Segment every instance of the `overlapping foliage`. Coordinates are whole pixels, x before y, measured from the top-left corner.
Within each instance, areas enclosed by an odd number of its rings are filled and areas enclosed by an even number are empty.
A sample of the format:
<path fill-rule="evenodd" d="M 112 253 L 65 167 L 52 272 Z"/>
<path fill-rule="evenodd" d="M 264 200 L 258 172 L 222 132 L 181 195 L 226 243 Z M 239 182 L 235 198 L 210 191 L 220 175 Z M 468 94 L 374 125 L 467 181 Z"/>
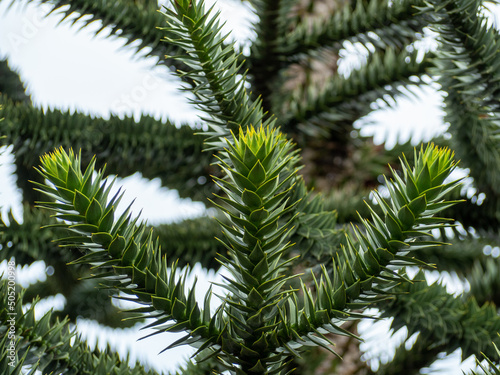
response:
<path fill-rule="evenodd" d="M 99 19 L 111 35 L 118 35 L 159 57 L 167 53 L 166 63 L 177 67 L 209 130 L 194 138 L 190 126 L 178 127 L 145 117 L 138 123 L 127 118 L 104 120 L 81 115 L 34 109 L 6 64 L 0 64 L 8 79 L 0 82 L 4 143 L 13 146 L 19 180 L 28 207 L 38 195 L 28 190 L 28 179 L 34 180 L 39 192 L 53 199 L 39 205 L 56 213 L 55 221 L 26 207 L 22 224 L 12 217 L 3 223 L 1 259 L 14 255 L 24 265 L 43 258 L 56 269 L 57 280 L 71 280 L 70 295 L 92 298 L 94 284 L 103 283 L 114 296 L 119 291 L 143 306 L 131 312 L 136 315 L 129 323 L 150 317 L 157 333 L 183 331 L 187 335 L 170 346 L 195 345 L 199 355 L 182 370 L 186 373 L 229 370 L 234 373 L 286 373 L 296 367 L 298 357 L 310 346 L 320 346 L 334 354 L 345 350 L 332 345 L 339 336 L 357 337 L 343 327 L 344 321 L 363 317 L 362 309 L 375 304 L 383 314 L 395 317 L 394 329 L 404 326 L 420 335 L 411 352 L 399 347 L 394 360 L 381 368 L 381 373 L 416 372 L 435 361 L 437 354 L 460 348 L 469 355 L 484 352 L 493 360 L 498 318 L 496 313 L 498 262 L 482 252 L 484 245 L 498 245 L 497 167 L 498 163 L 498 35 L 481 15 L 480 0 L 347 2 L 251 1 L 259 17 L 250 56 L 242 56 L 221 32 L 219 18 L 199 1 L 174 0 L 158 14 L 156 2 L 44 1 L 71 18 L 90 16 L 83 25 Z M 392 154 L 378 150 L 369 140 L 353 132 L 353 122 L 372 111 L 384 100 L 389 105 L 428 75 L 437 75 L 446 95 L 447 118 L 452 136 L 450 143 L 471 173 L 478 191 L 462 205 L 452 205 L 462 198 L 456 183 L 445 179 L 455 168 L 452 152 L 431 145 L 402 157 L 400 167 Z M 161 178 L 162 184 L 196 200 L 212 196 L 211 204 L 224 213 L 217 223 L 206 217 L 152 229 L 129 214 L 114 215 L 121 195 L 110 196 L 111 183 L 97 168 L 106 164 L 108 172 L 122 177 L 140 170 L 146 178 Z M 86 356 L 81 368 L 59 355 L 65 351 L 77 357 L 88 349 L 78 341 L 40 362 L 39 369 L 84 373 L 126 373 L 127 365 L 110 352 Z M 227 271 L 221 305 L 212 312 L 210 290 L 202 304 L 194 300 L 194 286 L 186 289 L 187 269 L 181 274 L 178 266 L 197 261 L 210 268 L 226 267 Z M 472 286 L 469 294 L 456 298 L 437 285 L 429 286 L 418 276 L 412 285 L 402 266 L 428 267 L 428 262 L 457 273 Z M 347 74 L 338 74 L 339 59 L 347 42 L 366 47 L 366 60 Z M 415 46 L 427 25 L 438 33 L 439 50 L 423 54 Z M 32 326 L 46 328 L 48 337 L 66 331 L 63 342 L 69 342 L 67 327 L 51 314 Z M 443 231 L 451 222 L 434 216 L 441 211 L 474 229 Z M 58 226 L 69 233 L 60 249 L 49 242 Z M 379 163 L 354 160 L 384 154 L 390 167 L 382 171 Z M 45 289 L 58 292 L 48 284 L 35 284 L 25 291 L 30 297 Z M 40 154 L 57 148 L 42 159 L 40 180 L 31 172 Z M 110 315 L 92 315 L 103 324 L 117 325 L 113 310 Z M 56 225 L 28 236 L 22 232 L 41 223 Z M 26 363 L 36 363 L 36 357 L 23 345 Z M 310 190 L 313 185 L 326 192 L 326 199 Z M 391 172 L 392 179 L 380 180 L 382 172 Z M 352 227 L 341 227 L 348 218 L 356 222 Z M 95 307 L 108 312 L 109 301 Z M 38 339 L 22 332 L 24 342 Z M 452 247 L 443 251 L 442 242 L 453 242 Z M 380 192 L 368 193 L 382 181 Z M 368 202 L 355 216 L 364 197 Z M 335 357 L 326 357 L 335 369 Z M 78 155 L 66 149 L 83 149 Z"/>
<path fill-rule="evenodd" d="M 289 279 L 283 272 L 294 259 L 286 259 L 285 255 L 290 246 L 286 241 L 290 221 L 280 222 L 280 218 L 296 205 L 288 199 L 297 172 L 294 166 L 297 162 L 289 142 L 285 142 L 277 131 L 250 128 L 228 142 L 219 163 L 228 178 L 216 180 L 227 196 L 221 198 L 230 207 L 223 209 L 231 225 L 223 224 L 224 242 L 229 252 L 228 258 L 219 255 L 221 262 L 230 272 L 233 278 L 226 278 L 228 294 L 215 314 L 210 313 L 211 291 L 206 294 L 203 310 L 194 299 L 194 286 L 185 292 L 186 273 L 178 278 L 175 264 L 168 270 L 166 255 L 162 256 L 157 242 L 153 241 L 151 232 L 145 236 L 146 226 L 131 217 L 128 210 L 115 219 L 114 211 L 122 195 L 109 196 L 113 184 L 103 181 L 103 171 L 93 178 L 94 162 L 82 173 L 80 158 L 61 149 L 43 157 L 40 172 L 51 185 L 38 184 L 38 189 L 56 201 L 40 203 L 41 207 L 57 212 L 57 218 L 66 222 L 55 225 L 66 227 L 72 236 L 60 239 L 64 244 L 87 250 L 74 264 L 92 264 L 101 271 L 95 275 L 107 285 L 133 296 L 129 299 L 146 306 L 133 311 L 154 314 L 155 321 L 148 327 L 157 327 L 159 332 L 187 331 L 187 335 L 170 346 L 189 344 L 218 353 L 221 364 L 236 373 L 278 373 L 286 367 L 288 355 L 297 356 L 304 345 L 319 345 L 329 349 L 331 344 L 325 333 L 350 334 L 341 328 L 342 321 L 355 314 L 349 310 L 361 308 L 370 302 L 391 293 L 391 289 L 406 278 L 390 268 L 395 265 L 415 264 L 416 260 L 403 254 L 423 247 L 435 245 L 434 241 L 415 241 L 415 236 L 429 236 L 431 228 L 442 227 L 443 219 L 433 218 L 433 214 L 454 203 L 442 201 L 443 196 L 458 185 L 456 181 L 442 185 L 455 166 L 450 152 L 430 147 L 415 157 L 415 168 L 403 163 L 404 179 L 393 173 L 394 183 L 387 184 L 393 198 L 390 204 L 377 195 L 384 212 L 384 220 L 373 211 L 372 222 L 365 221 L 365 231 L 354 230 L 339 254 L 333 270 L 323 269 L 319 281 L 314 277 L 317 296 L 313 297 L 305 284 L 301 282 L 302 303 L 294 290 L 285 288 Z"/>
<path fill-rule="evenodd" d="M 15 333 L 15 352 L 19 359 L 14 361 L 8 357 L 11 351 L 3 350 L 0 359 L 0 370 L 5 374 L 26 374 L 22 366 L 30 366 L 29 374 L 35 374 L 37 370 L 46 373 L 91 374 L 107 375 L 130 374 L 153 375 L 157 372 L 144 369 L 139 362 L 135 362 L 135 367 L 131 369 L 127 359 L 123 360 L 114 352 L 108 348 L 102 351 L 88 347 L 87 343 L 74 333 L 68 319 L 53 321 L 50 310 L 39 319 L 35 319 L 35 308 L 38 300 L 34 300 L 29 308 L 23 309 L 23 293 L 16 296 L 14 305 L 8 304 L 7 298 L 2 298 L 0 308 L 1 321 L 8 323 L 1 326 L 2 338 L 1 343 L 3 348 L 8 348 L 11 339 L 7 333 L 7 329 L 11 327 L 10 320 L 14 320 Z M 1 279 L 0 284 L 0 291 L 4 297 L 9 295 L 8 290 L 9 286 L 7 279 Z M 13 362 L 17 365 L 15 367 L 9 366 Z M 15 309 L 10 308 L 15 305 Z"/>

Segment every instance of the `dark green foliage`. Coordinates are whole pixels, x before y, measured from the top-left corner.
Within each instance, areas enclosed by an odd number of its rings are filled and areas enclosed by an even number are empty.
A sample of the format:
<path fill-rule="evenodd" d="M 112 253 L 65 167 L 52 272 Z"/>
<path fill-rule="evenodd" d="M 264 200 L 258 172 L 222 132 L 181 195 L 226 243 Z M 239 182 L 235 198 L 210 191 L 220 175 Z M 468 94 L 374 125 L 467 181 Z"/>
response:
<path fill-rule="evenodd" d="M 214 316 L 209 313 L 211 291 L 206 296 L 203 311 L 194 299 L 194 287 L 185 293 L 184 277 L 176 278 L 176 265 L 168 272 L 166 260 L 150 233 L 145 235 L 145 226 L 131 218 L 127 210 L 118 218 L 114 217 L 114 207 L 121 199 L 121 195 L 109 196 L 112 184 L 103 180 L 102 171 L 93 178 L 94 161 L 82 172 L 80 158 L 60 150 L 43 157 L 40 172 L 53 186 L 37 184 L 40 190 L 58 203 L 46 202 L 40 206 L 57 212 L 57 217 L 70 223 L 60 225 L 68 229 L 71 235 L 61 239 L 64 244 L 86 249 L 86 254 L 71 263 L 78 264 L 92 263 L 100 266 L 98 275 L 104 284 L 135 296 L 130 299 L 146 306 L 133 312 L 155 313 L 156 321 L 150 327 L 172 322 L 158 332 L 188 331 L 188 335 L 170 346 L 199 343 L 221 355 L 221 364 L 236 373 L 265 373 L 269 370 L 280 371 L 287 365 L 287 355 L 297 355 L 302 345 L 319 345 L 329 349 L 331 342 L 318 328 L 332 333 L 347 334 L 338 324 L 350 315 L 349 309 L 357 309 L 378 298 L 378 294 L 387 294 L 403 277 L 387 267 L 392 264 L 405 265 L 414 263 L 414 259 L 403 255 L 409 251 L 437 244 L 432 241 L 416 241 L 410 237 L 428 235 L 430 229 L 442 226 L 442 219 L 430 217 L 455 202 L 443 202 L 442 197 L 457 186 L 457 182 L 441 184 L 455 167 L 450 152 L 429 147 L 415 158 L 415 168 L 403 163 L 404 179 L 393 173 L 395 181 L 388 185 L 392 199 L 390 204 L 378 197 L 385 219 L 372 212 L 373 223 L 365 222 L 366 234 L 357 230 L 347 237 L 347 243 L 333 268 L 333 277 L 323 268 L 319 281 L 314 278 L 317 294 L 316 299 L 301 281 L 303 304 L 293 290 L 285 291 L 287 278 L 280 274 L 290 262 L 284 256 L 291 245 L 286 243 L 288 222 L 279 221 L 280 217 L 295 208 L 295 200 L 288 201 L 290 189 L 296 178 L 296 154 L 278 131 L 250 128 L 227 142 L 227 147 L 220 155 L 220 166 L 229 179 L 216 179 L 217 183 L 228 196 L 222 200 L 229 206 L 223 209 L 231 223 L 222 226 L 229 257 L 218 256 L 234 278 L 224 287 L 230 292 Z"/>
<path fill-rule="evenodd" d="M 442 352 L 442 348 L 429 346 L 429 342 L 428 341 L 417 338 L 410 349 L 406 349 L 406 341 L 401 344 L 395 351 L 394 359 L 385 364 L 381 364 L 375 373 L 378 375 L 397 375 L 401 374 L 410 375 L 421 375 L 420 369 L 428 367 L 435 361 L 438 355 Z"/>
<path fill-rule="evenodd" d="M 500 305 L 500 280 L 498 277 L 500 269 L 500 261 L 498 258 L 486 257 L 480 257 L 474 261 L 472 270 L 467 275 L 467 279 L 470 284 L 470 294 L 474 296 L 474 297 L 480 305 L 490 302 L 497 306 Z"/>
<path fill-rule="evenodd" d="M 484 364 L 476 360 L 479 367 L 484 371 L 484 375 L 499 375 L 500 373 L 500 369 L 491 359 L 486 356 L 484 356 L 487 363 L 487 365 Z M 498 346 L 494 346 L 496 353 L 495 357 L 492 357 L 497 359 L 500 358 L 500 352 L 497 347 Z M 477 373 L 473 372 L 472 373 L 473 375 L 477 375 Z"/>
<path fill-rule="evenodd" d="M 345 237 L 345 231 L 337 229 L 337 212 L 333 210 L 327 210 L 325 207 L 325 201 L 322 196 L 312 194 L 312 191 L 308 191 L 303 181 L 299 180 L 292 190 L 292 200 L 297 201 L 297 214 L 293 220 L 293 227 L 291 230 L 292 253 L 301 254 L 300 262 L 308 266 L 312 264 L 321 263 L 335 255 L 335 249 L 339 249 L 341 243 Z"/>
<path fill-rule="evenodd" d="M 32 304 L 24 313 L 22 309 L 23 303 L 23 293 L 17 295 L 13 305 L 7 303 L 7 298 L 2 298 L 0 303 L 0 331 L 2 335 L 1 346 L 6 349 L 10 343 L 9 335 L 5 334 L 11 327 L 9 319 L 15 318 L 15 350 L 17 358 L 13 361 L 8 357 L 9 351 L 3 349 L 0 358 L 0 370 L 5 374 L 26 374 L 20 370 L 22 366 L 30 365 L 33 374 L 36 369 L 45 374 L 58 373 L 80 375 L 87 374 L 112 375 L 126 374 L 153 375 L 157 372 L 144 369 L 140 363 L 136 362 L 134 368 L 130 367 L 127 359 L 123 360 L 108 348 L 103 351 L 95 348 L 91 348 L 78 336 L 74 334 L 67 319 L 60 320 L 52 318 L 52 313 L 48 312 L 39 319 L 35 319 L 35 310 L 37 299 Z M 0 279 L 0 292 L 2 296 L 7 296 L 8 286 L 8 279 Z M 11 362 L 16 363 L 16 367 L 9 366 Z"/>
<path fill-rule="evenodd" d="M 432 28 L 439 33 L 443 48 L 437 53 L 436 66 L 442 74 L 439 82 L 448 95 L 445 100 L 447 116 L 445 120 L 450 123 L 450 130 L 454 135 L 452 140 L 465 166 L 470 168 L 477 188 L 486 195 L 485 206 L 490 207 L 490 218 L 498 222 L 499 218 L 500 168 L 500 142 L 498 136 L 498 122 L 500 110 L 498 96 L 500 92 L 499 78 L 500 54 L 499 56 L 500 41 L 498 32 L 487 25 L 487 19 L 477 13 L 481 2 L 468 0 L 455 0 L 457 1 L 431 2 L 429 6 L 436 11 L 428 14 L 432 21 Z"/>
<path fill-rule="evenodd" d="M 55 260 L 60 260 L 64 262 L 68 262 L 72 260 L 72 253 L 66 250 L 60 249 L 58 245 L 53 242 L 56 232 L 52 230 L 41 230 L 40 227 L 54 221 L 50 217 L 48 212 L 40 210 L 33 210 L 26 206 L 23 223 L 19 223 L 11 213 L 8 214 L 8 221 L 1 217 L 1 231 L 0 233 L 1 243 L 3 247 L 0 256 L 0 260 L 8 260 L 12 257 L 16 257 L 16 262 L 21 265 L 29 265 L 37 260 L 44 259 L 48 264 Z"/>
<path fill-rule="evenodd" d="M 402 285 L 398 289 L 401 293 L 392 301 L 384 306 L 383 316 L 395 317 L 391 327 L 396 331 L 405 325 L 408 329 L 408 337 L 417 332 L 421 332 L 418 341 L 426 341 L 428 348 L 437 349 L 441 352 L 451 353 L 458 348 L 462 349 L 464 359 L 473 354 L 484 353 L 492 358 L 496 353 L 490 342 L 500 343 L 500 338 L 497 334 L 500 329 L 500 322 L 495 305 L 487 303 L 481 306 L 473 298 L 454 298 L 447 293 L 444 286 L 437 284 L 428 285 L 421 273 L 414 278 L 415 283 Z"/>
<path fill-rule="evenodd" d="M 63 112 L 56 110 L 45 111 L 23 104 L 15 103 L 0 96 L 0 103 L 3 107 L 2 116 L 6 117 L 2 125 L 2 134 L 6 136 L 1 142 L 8 145 L 13 144 L 15 157 L 27 168 L 32 169 L 38 162 L 40 156 L 58 146 L 72 147 L 82 150 L 82 162 L 87 165 L 93 156 L 97 155 L 101 167 L 105 163 L 109 171 L 121 177 L 127 177 L 139 171 L 146 179 L 160 178 L 163 186 L 178 190 L 181 196 L 199 200 L 212 193 L 214 189 L 205 183 L 215 171 L 210 166 L 211 154 L 202 152 L 203 139 L 193 134 L 193 129 L 186 125 L 178 127 L 168 122 L 164 123 L 144 115 L 139 122 L 129 117 L 121 119 L 113 115 L 107 120 L 77 113 Z"/>
<path fill-rule="evenodd" d="M 179 266 L 192 265 L 199 262 L 209 269 L 219 269 L 220 265 L 215 259 L 216 253 L 225 251 L 215 237 L 221 233 L 220 228 L 216 221 L 211 217 L 207 217 L 203 216 L 195 219 L 189 219 L 175 223 L 158 225 L 154 227 L 155 233 L 159 238 L 163 252 L 173 259 L 179 259 Z"/>
<path fill-rule="evenodd" d="M 343 41 L 347 40 L 353 42 L 371 43 L 380 48 L 394 47 L 401 48 L 416 38 L 415 32 L 421 32 L 426 23 L 418 13 L 416 8 L 423 5 L 423 1 L 415 0 L 406 0 L 395 2 L 390 2 L 386 0 L 377 0 L 369 2 L 360 1 L 353 4 L 347 3 L 338 10 L 321 21 L 310 24 L 306 22 L 299 23 L 286 38 L 280 41 L 280 50 L 291 56 L 312 51 L 322 47 L 339 45 Z"/>
<path fill-rule="evenodd" d="M 492 241 L 481 238 L 475 238 L 471 235 L 458 238 L 450 239 L 442 238 L 447 240 L 451 246 L 438 246 L 425 248 L 417 251 L 419 257 L 428 264 L 439 265 L 439 270 L 457 273 L 460 277 L 467 277 L 474 266 L 476 260 L 480 262 L 489 260 L 483 253 L 483 248 Z"/>
<path fill-rule="evenodd" d="M 370 104 L 382 97 L 387 102 L 387 97 L 393 98 L 402 94 L 404 86 L 414 84 L 409 78 L 425 75 L 430 66 L 427 55 L 422 62 L 417 60 L 417 52 L 399 51 L 389 48 L 382 52 L 373 53 L 368 59 L 367 64 L 358 69 L 353 70 L 347 78 L 336 75 L 328 78 L 320 90 L 310 90 L 307 86 L 294 92 L 288 96 L 275 98 L 280 102 L 275 104 L 275 108 L 279 109 L 285 123 L 285 128 L 293 130 L 297 125 L 301 133 L 313 136 L 327 136 L 332 129 L 336 133 L 343 134 L 351 130 L 353 122 L 372 111 Z M 348 129 L 343 127 L 339 128 L 341 123 L 349 124 Z"/>
<path fill-rule="evenodd" d="M 53 312 L 52 317 L 68 318 L 75 323 L 77 317 L 84 317 L 112 327 L 127 327 L 131 325 L 131 321 L 122 321 L 122 319 L 137 315 L 121 312 L 111 302 L 110 293 L 97 289 L 98 283 L 93 279 L 84 280 L 80 279 L 90 276 L 89 270 L 82 267 L 67 267 L 67 263 L 76 260 L 81 254 L 80 250 L 73 248 L 62 248 L 53 240 L 64 232 L 55 228 L 40 228 L 43 226 L 58 225 L 46 210 L 36 210 L 28 207 L 24 208 L 23 222 L 19 223 L 12 214 L 8 215 L 8 224 L 2 220 L 0 239 L 3 248 L 0 252 L 0 260 L 9 260 L 14 257 L 18 265 L 22 266 L 29 265 L 38 260 L 43 259 L 47 267 L 51 267 L 53 274 L 47 276 L 46 281 L 39 281 L 31 285 L 24 291 L 26 299 L 45 298 L 62 294 L 67 301 L 63 310 Z"/>
<path fill-rule="evenodd" d="M 223 368 L 219 364 L 214 358 L 211 358 L 199 363 L 197 363 L 191 360 L 187 362 L 187 364 L 183 366 L 177 371 L 176 370 L 175 375 L 212 375 L 218 372 L 222 372 Z"/>
<path fill-rule="evenodd" d="M 101 20 L 103 32 L 135 43 L 137 50 L 164 59 L 184 81 L 184 89 L 194 93 L 193 104 L 204 112 L 198 136 L 192 128 L 144 117 L 139 121 L 111 116 L 110 120 L 32 107 L 18 76 L 1 61 L 0 70 L 1 141 L 12 146 L 18 180 L 26 204 L 22 224 L 10 216 L 8 224 L 2 221 L 0 260 L 15 257 L 19 265 L 43 259 L 55 275 L 24 290 L 28 299 L 64 293 L 67 303 L 62 311 L 50 313 L 35 323 L 32 306 L 20 319 L 19 354 L 32 372 L 38 367 L 45 373 L 150 373 L 137 364 L 133 369 L 114 352 L 91 350 L 77 338 L 71 346 L 68 324 L 81 315 L 115 328 L 151 318 L 157 333 L 183 331 L 186 335 L 168 347 L 191 344 L 199 351 L 179 372 L 187 374 L 221 373 L 226 370 L 236 374 L 283 374 L 306 367 L 343 374 L 336 355 L 349 356 L 341 341 L 358 342 L 354 327 L 345 322 L 364 317 L 363 309 L 376 306 L 384 316 L 393 317 L 394 330 L 404 326 L 420 335 L 411 350 L 399 347 L 394 360 L 382 366 L 379 374 L 416 374 L 442 354 L 461 348 L 465 355 L 484 353 L 495 362 L 499 356 L 491 342 L 498 342 L 499 262 L 483 250 L 498 245 L 500 160 L 498 138 L 499 68 L 498 32 L 485 24 L 480 0 L 412 1 L 288 1 L 252 0 L 258 19 L 249 57 L 241 55 L 221 32 L 218 16 L 204 8 L 203 1 L 173 0 L 159 14 L 157 1 L 42 1 L 71 19 L 83 19 L 82 26 Z M 449 145 L 470 170 L 477 191 L 457 206 L 464 194 L 449 177 L 456 166 L 452 151 L 429 144 L 414 150 L 408 142 L 388 151 L 355 132 L 354 122 L 379 107 L 381 102 L 389 104 L 435 76 L 446 93 L 446 110 L 452 138 L 435 140 L 438 145 Z M 181 196 L 209 202 L 224 214 L 150 226 L 128 214 L 115 214 L 121 195 L 110 196 L 111 179 L 105 179 L 105 172 L 122 177 L 138 172 L 148 179 L 160 178 L 164 187 L 178 190 Z M 195 286 L 186 286 L 188 266 L 198 262 L 208 269 L 227 268 L 221 304 L 215 312 L 210 309 L 211 289 L 202 303 L 195 301 Z M 411 281 L 403 267 L 432 267 L 457 274 L 471 290 L 452 297 L 440 284 L 426 285 L 420 273 Z M 353 42 L 366 50 L 366 60 L 344 75 L 337 71 L 344 47 Z M 131 319 L 121 323 L 110 297 L 120 292 L 142 306 L 126 313 Z M 438 33 L 439 50 L 432 52 L 417 51 L 416 44 L 427 26 Z M 0 357 L 0 370 L 20 373 L 7 365 L 5 356 Z M 370 373 L 365 362 L 358 360 L 357 374 Z M 53 151 L 41 159 L 40 177 L 33 172 L 40 155 Z M 325 351 L 305 354 L 312 345 Z M 7 328 L 4 306 L 0 328 Z M 32 211 L 35 199 L 43 210 Z"/>
<path fill-rule="evenodd" d="M 268 1 L 256 0 L 252 2 L 259 17 L 259 22 L 254 27 L 257 34 L 257 39 L 252 45 L 252 50 L 249 59 L 249 68 L 252 81 L 257 93 L 262 97 L 264 109 L 271 109 L 271 102 L 273 92 L 277 89 L 276 84 L 270 77 L 276 77 L 281 69 L 285 66 L 287 60 L 282 58 L 282 54 L 280 50 L 283 42 L 278 39 L 286 33 L 286 28 L 290 26 L 286 19 L 289 15 L 289 11 L 293 6 L 293 2 L 284 0 Z"/>
<path fill-rule="evenodd" d="M 16 74 L 9 68 L 7 60 L 0 60 L 0 94 L 8 95 L 13 101 L 17 102 L 21 102 L 30 103 L 30 98 L 25 94 L 25 89 L 18 75 Z"/>

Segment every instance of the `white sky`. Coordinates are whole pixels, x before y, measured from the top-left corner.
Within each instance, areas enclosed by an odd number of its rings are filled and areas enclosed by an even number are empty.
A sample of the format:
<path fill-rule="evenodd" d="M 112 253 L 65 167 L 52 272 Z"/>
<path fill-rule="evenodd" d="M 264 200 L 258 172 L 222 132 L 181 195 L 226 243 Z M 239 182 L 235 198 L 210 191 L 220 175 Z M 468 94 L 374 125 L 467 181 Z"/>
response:
<path fill-rule="evenodd" d="M 94 37 L 92 31 L 98 28 L 97 24 L 81 30 L 67 22 L 57 25 L 61 17 L 56 14 L 46 18 L 44 16 L 48 7 L 44 5 L 15 6 L 7 12 L 8 0 L 0 1 L 0 57 L 8 57 L 11 65 L 20 72 L 22 78 L 26 84 L 36 106 L 75 110 L 107 117 L 109 113 L 128 114 L 138 117 L 140 113 L 152 114 L 156 117 L 168 118 L 179 123 L 196 121 L 196 113 L 177 89 L 178 81 L 163 67 L 156 66 L 156 59 L 137 56 L 131 48 L 124 48 L 122 40 L 115 38 L 105 38 L 106 32 Z M 374 112 L 359 124 L 362 134 L 375 134 L 376 142 L 381 143 L 385 138 L 392 145 L 399 139 L 406 140 L 413 134 L 413 141 L 428 140 L 433 135 L 444 131 L 446 127 L 442 123 L 441 96 L 433 87 L 423 89 L 416 98 L 399 100 L 397 107 Z M 203 214 L 204 204 L 179 199 L 177 192 L 161 188 L 158 180 L 148 181 L 137 175 L 121 180 L 127 190 L 127 201 L 137 197 L 135 206 L 136 212 L 142 209 L 144 217 L 155 223 L 171 221 Z M 92 343 L 99 337 L 100 344 L 104 345 L 103 336 L 112 341 L 121 354 L 131 351 L 131 359 L 140 358 L 161 370 L 172 370 L 191 352 L 189 348 L 178 348 L 158 356 L 156 354 L 179 336 L 163 334 L 139 343 L 134 341 L 145 333 L 134 329 L 112 334 L 90 322 L 81 321 L 78 329 Z M 219 0 L 223 18 L 227 19 L 226 30 L 233 30 L 233 36 L 240 41 L 249 37 L 249 24 L 254 17 L 241 2 Z M 17 218 L 21 218 L 19 194 L 14 187 L 15 183 L 11 158 L 7 152 L 0 158 L 0 181 L 4 181 L 0 187 L 0 200 L 3 212 L 10 208 L 14 209 Z M 218 276 L 205 274 L 198 266 L 194 272 L 201 279 L 199 284 L 207 288 L 210 281 Z M 385 349 L 387 344 L 381 345 L 379 340 L 370 340 L 372 355 Z M 443 374 L 457 372 L 458 361 L 456 355 L 453 364 L 448 364 Z M 37 274 L 43 278 L 43 263 L 37 263 L 38 273 L 32 270 L 23 272 L 21 279 L 28 274 Z M 56 306 L 65 302 L 61 296 L 50 303 Z M 388 329 L 383 327 L 376 330 L 380 334 Z M 368 326 L 365 333 L 374 332 Z"/>

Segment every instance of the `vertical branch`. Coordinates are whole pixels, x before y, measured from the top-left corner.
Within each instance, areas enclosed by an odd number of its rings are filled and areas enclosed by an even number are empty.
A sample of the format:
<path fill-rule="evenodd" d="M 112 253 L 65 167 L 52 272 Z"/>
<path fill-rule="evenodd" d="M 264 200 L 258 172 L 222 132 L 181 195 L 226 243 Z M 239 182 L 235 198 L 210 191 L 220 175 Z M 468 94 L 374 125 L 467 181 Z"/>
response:
<path fill-rule="evenodd" d="M 283 3 L 291 0 L 253 0 L 256 10 L 256 12 L 259 16 L 259 21 L 255 27 L 257 34 L 257 40 L 252 44 L 251 54 L 249 58 L 250 66 L 250 73 L 252 77 L 252 83 L 256 94 L 262 98 L 263 106 L 265 112 L 271 110 L 271 103 L 273 95 L 276 91 L 276 82 L 279 71 L 282 67 L 283 61 L 279 52 L 279 44 L 284 38 L 283 22 L 280 18 Z"/>

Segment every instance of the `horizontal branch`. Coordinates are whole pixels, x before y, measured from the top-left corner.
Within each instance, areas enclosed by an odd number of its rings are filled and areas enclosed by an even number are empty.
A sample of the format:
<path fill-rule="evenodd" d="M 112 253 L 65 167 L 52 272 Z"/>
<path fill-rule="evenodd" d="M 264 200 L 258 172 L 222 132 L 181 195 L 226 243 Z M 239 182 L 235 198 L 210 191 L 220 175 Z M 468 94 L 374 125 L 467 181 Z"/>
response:
<path fill-rule="evenodd" d="M 379 48 L 400 48 L 414 40 L 417 33 L 421 32 L 423 28 L 427 23 L 425 19 L 417 16 L 417 6 L 421 6 L 425 2 L 418 0 L 405 0 L 399 1 L 377 0 L 368 2 L 358 1 L 354 7 L 352 2 L 347 2 L 344 7 L 332 13 L 330 17 L 321 20 L 301 23 L 292 31 L 283 37 L 279 44 L 281 54 L 290 57 L 328 46 L 340 45 L 345 40 L 366 44 L 370 43 Z"/>
<path fill-rule="evenodd" d="M 500 318 L 497 314 L 496 306 L 490 303 L 479 306 L 474 298 L 465 299 L 448 294 L 444 286 L 436 283 L 428 285 L 422 273 L 413 278 L 414 282 L 401 284 L 397 289 L 398 293 L 390 303 L 384 304 L 382 317 L 394 317 L 391 327 L 396 331 L 405 325 L 408 329 L 408 337 L 419 331 L 421 340 L 425 340 L 431 348 L 439 348 L 441 352 L 451 353 L 458 348 L 462 348 L 462 357 L 466 358 L 474 354 L 483 353 L 488 356 L 494 357 L 496 353 L 491 343 L 500 344 L 500 338 L 497 334 L 500 330 Z"/>
<path fill-rule="evenodd" d="M 169 122 L 163 122 L 144 115 L 138 122 L 128 116 L 122 119 L 112 115 L 108 120 L 79 113 L 64 112 L 57 110 L 43 110 L 27 105 L 13 102 L 0 95 L 1 116 L 5 118 L 2 124 L 2 135 L 6 136 L 0 143 L 14 145 L 14 156 L 25 166 L 32 169 L 38 162 L 40 156 L 60 146 L 81 149 L 83 165 L 87 165 L 95 154 L 98 167 L 102 167 L 106 163 L 108 171 L 121 177 L 127 177 L 139 171 L 143 177 L 150 179 L 159 178 L 163 186 L 178 190 L 181 197 L 190 197 L 196 200 L 203 200 L 215 190 L 210 181 L 210 175 L 216 173 L 210 165 L 211 155 L 202 151 L 203 147 L 203 137 L 194 134 L 195 130 L 185 124 L 179 127 Z"/>
<path fill-rule="evenodd" d="M 299 88 L 287 95 L 281 96 L 275 104 L 275 108 L 279 108 L 279 113 L 283 114 L 284 128 L 288 132 L 296 128 L 306 134 L 313 136 L 319 136 L 334 132 L 341 134 L 346 130 L 340 126 L 345 121 L 351 128 L 354 121 L 373 111 L 372 103 L 380 99 L 392 106 L 395 97 L 399 95 L 408 96 L 408 91 L 404 88 L 419 83 L 419 80 L 415 81 L 410 80 L 410 76 L 418 78 L 428 73 L 428 69 L 431 65 L 429 59 L 433 54 L 427 53 L 421 61 L 417 51 L 411 52 L 388 49 L 386 51 L 372 53 L 367 62 L 360 69 L 354 69 L 347 78 L 337 75 L 332 75 L 324 84 L 323 88 L 315 92 L 309 89 Z M 389 102 L 388 97 L 393 98 Z"/>

